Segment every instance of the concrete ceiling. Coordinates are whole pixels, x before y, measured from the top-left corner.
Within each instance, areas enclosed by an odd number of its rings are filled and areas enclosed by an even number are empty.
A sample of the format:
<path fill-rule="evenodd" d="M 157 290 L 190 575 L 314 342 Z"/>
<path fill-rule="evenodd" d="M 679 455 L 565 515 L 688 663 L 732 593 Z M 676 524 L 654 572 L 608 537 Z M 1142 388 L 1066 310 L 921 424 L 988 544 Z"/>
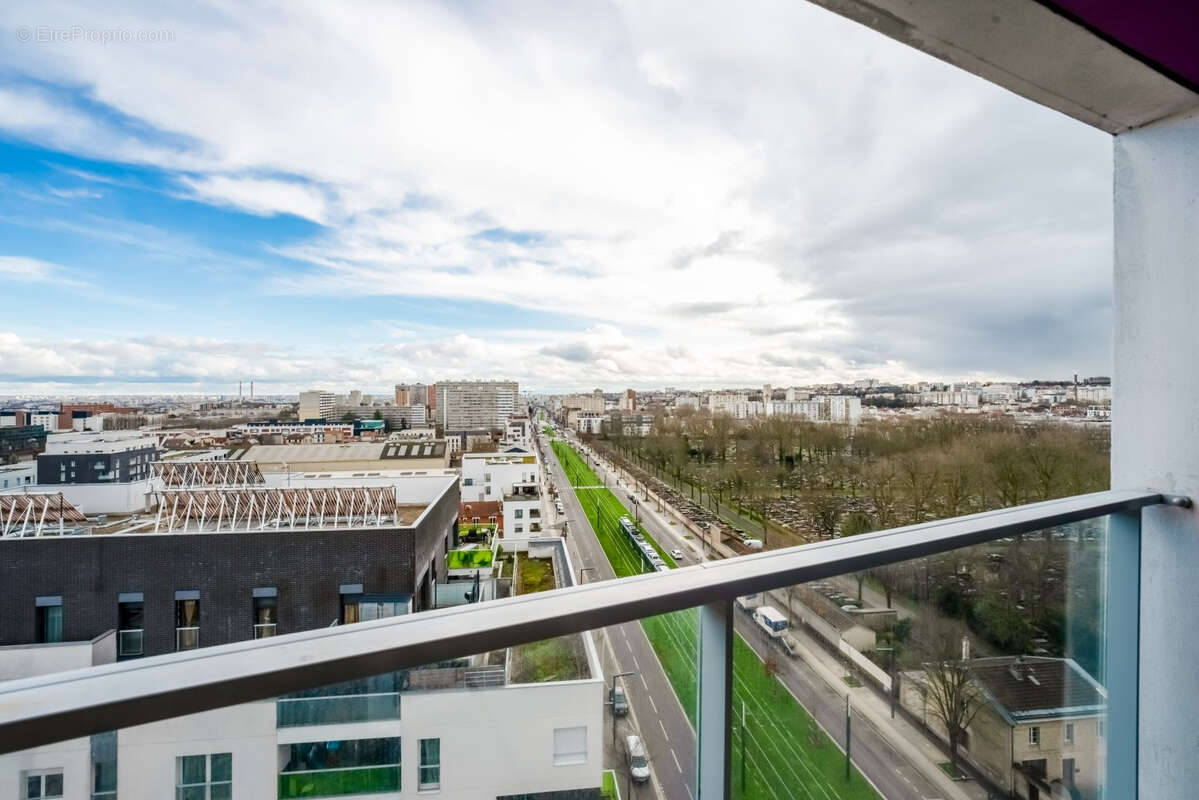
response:
<path fill-rule="evenodd" d="M 1171 116 L 1199 110 L 1199 93 L 1193 80 L 1199 48 L 1187 48 L 1198 28 L 1195 9 L 1177 10 L 1175 0 L 906 0 L 810 0 L 822 6 L 1042 104 L 1113 134 Z"/>

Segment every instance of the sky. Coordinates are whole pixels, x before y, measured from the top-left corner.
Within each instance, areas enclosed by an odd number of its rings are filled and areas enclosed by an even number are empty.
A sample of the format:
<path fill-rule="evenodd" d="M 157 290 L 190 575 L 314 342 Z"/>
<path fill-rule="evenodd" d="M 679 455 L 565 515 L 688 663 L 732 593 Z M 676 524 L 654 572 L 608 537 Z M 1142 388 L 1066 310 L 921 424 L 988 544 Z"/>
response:
<path fill-rule="evenodd" d="M 814 6 L 791 0 L 743 2 L 259 2 L 86 4 L 52 1 L 0 4 L 0 393 L 236 393 L 237 382 L 254 380 L 258 393 L 385 388 L 396 382 L 469 377 L 516 379 L 530 391 L 819 383 L 860 379 L 1000 379 L 1109 374 L 1111 318 L 1111 143 L 1108 136 Z"/>

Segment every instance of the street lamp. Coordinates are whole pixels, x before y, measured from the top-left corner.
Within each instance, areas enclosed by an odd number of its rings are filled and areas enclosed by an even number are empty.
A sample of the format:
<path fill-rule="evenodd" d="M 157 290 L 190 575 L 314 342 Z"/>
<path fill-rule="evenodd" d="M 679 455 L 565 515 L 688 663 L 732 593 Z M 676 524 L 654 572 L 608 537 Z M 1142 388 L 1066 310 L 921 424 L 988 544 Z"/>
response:
<path fill-rule="evenodd" d="M 876 646 L 875 652 L 887 652 L 889 655 L 889 666 L 888 671 L 891 681 L 891 685 L 889 693 L 890 697 L 890 715 L 892 719 L 895 717 L 896 695 L 895 674 L 894 668 L 895 650 L 894 646 Z"/>
<path fill-rule="evenodd" d="M 625 671 L 623 672 L 613 673 L 611 677 L 611 687 L 607 704 L 612 706 L 612 745 L 614 749 L 616 745 L 616 732 L 615 693 L 616 679 L 620 677 L 624 677 L 636 674 L 636 671 Z"/>

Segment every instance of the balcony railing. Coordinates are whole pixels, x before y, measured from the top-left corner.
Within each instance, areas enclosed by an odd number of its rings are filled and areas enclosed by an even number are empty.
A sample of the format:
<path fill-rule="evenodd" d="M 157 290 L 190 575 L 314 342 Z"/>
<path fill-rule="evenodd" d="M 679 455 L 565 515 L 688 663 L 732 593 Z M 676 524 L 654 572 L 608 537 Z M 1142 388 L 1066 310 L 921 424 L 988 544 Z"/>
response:
<path fill-rule="evenodd" d="M 138 657 L 144 654 L 144 629 L 125 629 L 118 631 L 118 657 L 123 658 Z"/>
<path fill-rule="evenodd" d="M 180 627 L 176 629 L 177 633 L 176 650 L 180 651 L 197 649 L 199 647 L 200 629 L 197 625 L 192 627 Z"/>
<path fill-rule="evenodd" d="M 400 764 L 391 765 L 356 767 L 284 773 L 279 775 L 278 799 L 282 800 L 300 797 L 331 797 L 361 794 L 375 794 L 398 791 L 400 787 Z"/>
<path fill-rule="evenodd" d="M 280 698 L 277 702 L 277 727 L 285 727 L 336 724 L 393 719 L 400 719 L 400 696 L 398 692 L 385 692 L 348 695 L 336 695 L 320 697 L 292 698 Z"/>
<path fill-rule="evenodd" d="M 1106 797 L 1136 797 L 1137 713 L 1141 509 L 1160 504 L 1187 505 L 1189 500 L 1156 493 L 1107 491 L 888 530 L 670 570 L 481 603 L 157 657 L 133 665 L 117 663 L 67 675 L 50 675 L 0 684 L 0 754 L 72 738 L 290 693 L 698 607 L 697 782 L 700 797 L 728 797 L 732 696 L 733 606 L 737 597 L 831 578 L 1108 515 L 1106 555 L 1103 561 L 1103 679 L 1106 689 Z M 293 789 L 280 783 L 280 797 Z"/>
<path fill-rule="evenodd" d="M 253 638 L 258 639 L 267 638 L 275 636 L 277 632 L 277 623 L 258 623 L 253 625 Z"/>

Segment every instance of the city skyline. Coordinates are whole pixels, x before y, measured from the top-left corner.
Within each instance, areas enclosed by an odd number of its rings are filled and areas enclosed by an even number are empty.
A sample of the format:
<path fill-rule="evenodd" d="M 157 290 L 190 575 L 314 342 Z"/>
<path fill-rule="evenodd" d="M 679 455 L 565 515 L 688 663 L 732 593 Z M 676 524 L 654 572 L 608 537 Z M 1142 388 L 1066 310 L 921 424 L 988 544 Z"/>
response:
<path fill-rule="evenodd" d="M 599 385 L 718 385 L 732 375 L 769 383 L 929 377 L 1005 379 L 1028 375 L 1110 372 L 1110 143 L 1097 132 L 815 7 L 781 5 L 734 17 L 719 8 L 543 8 L 406 6 L 360 18 L 350 9 L 153 10 L 146 4 L 114 12 L 66 5 L 4 8 L 0 27 L 31 32 L 3 50 L 0 84 L 0 275 L 11 301 L 0 330 L 0 392 L 210 392 L 243 378 L 294 392 L 325 379 L 344 386 L 422 377 L 507 376 L 546 390 Z M 85 30 L 158 31 L 152 42 L 39 39 L 65 19 Z M 302 56 L 313 43 L 341 52 L 338 62 L 310 62 Z"/>

